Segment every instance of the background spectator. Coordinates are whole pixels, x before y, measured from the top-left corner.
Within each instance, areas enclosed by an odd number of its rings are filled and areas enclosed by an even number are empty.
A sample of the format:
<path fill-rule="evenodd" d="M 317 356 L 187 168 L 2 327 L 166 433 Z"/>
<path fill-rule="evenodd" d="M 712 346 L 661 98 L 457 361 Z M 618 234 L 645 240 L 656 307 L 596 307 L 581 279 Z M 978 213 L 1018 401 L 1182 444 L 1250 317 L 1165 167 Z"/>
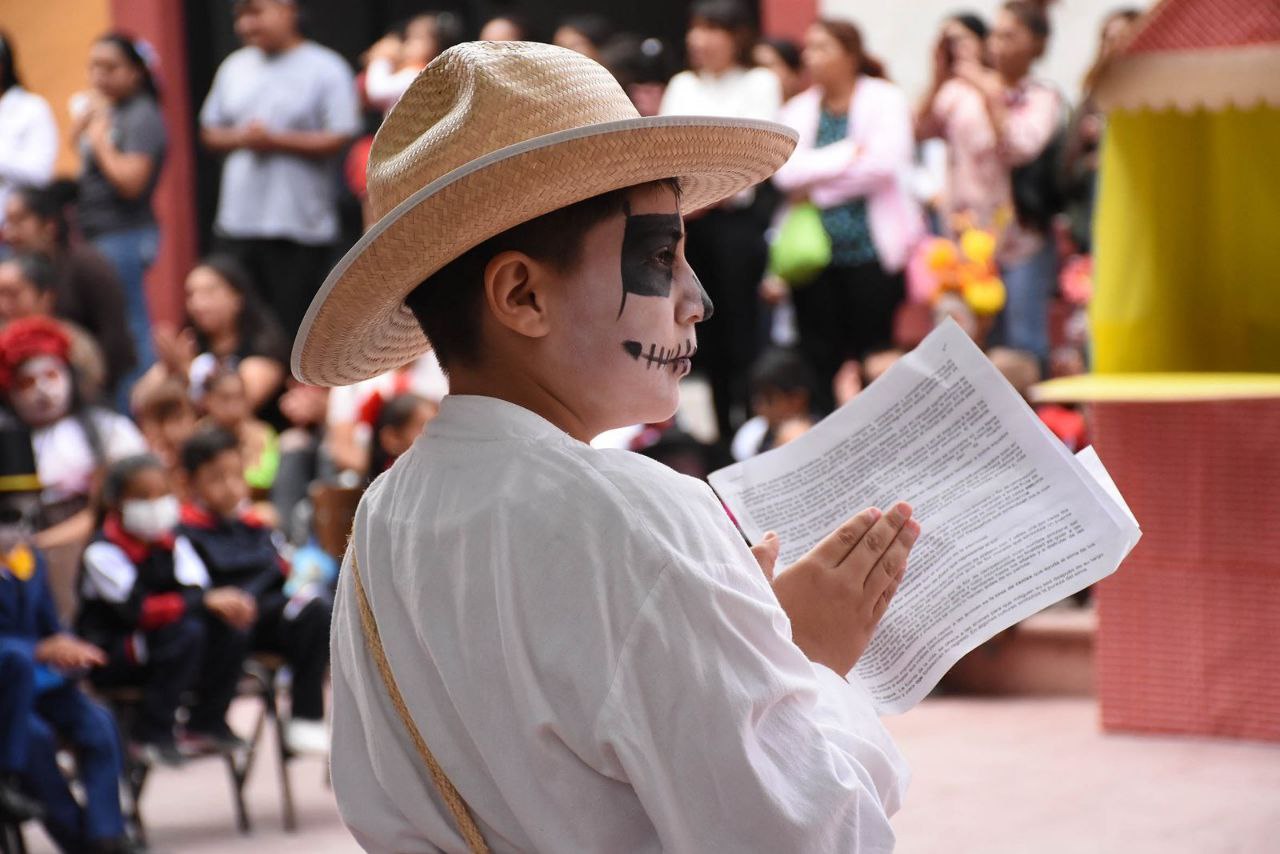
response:
<path fill-rule="evenodd" d="M 207 149 L 227 155 L 223 167 L 215 231 L 227 251 L 237 256 L 250 273 L 259 294 L 292 339 L 313 296 L 329 269 L 339 234 L 337 157 L 360 127 L 352 73 L 344 60 L 336 52 L 304 38 L 298 29 L 298 6 L 287 0 L 239 0 L 233 5 L 236 33 L 246 45 L 223 60 L 200 114 L 201 138 Z"/>
<path fill-rule="evenodd" d="M 444 50 L 462 40 L 461 26 L 456 16 L 448 11 L 416 15 L 374 44 L 366 54 L 367 59 L 363 81 L 363 91 L 369 105 L 385 113 L 394 105 L 420 71 Z"/>
<path fill-rule="evenodd" d="M 1008 346 L 1033 352 L 1042 360 L 1048 360 L 1048 302 L 1056 280 L 1056 249 L 1046 233 L 1057 201 L 1057 173 L 1052 144 L 1061 125 L 1064 105 L 1056 90 L 1029 77 L 1032 65 L 1045 51 L 1050 25 L 1041 5 L 1020 0 L 1005 4 L 998 13 L 988 44 L 992 69 L 972 59 L 949 59 L 945 50 L 938 49 L 933 88 L 916 126 L 919 136 L 941 135 L 949 142 L 948 225 L 953 232 L 966 223 L 998 232 L 997 258 L 1007 292 L 1007 304 L 992 336 Z"/>
<path fill-rule="evenodd" d="M 248 649 L 283 654 L 292 670 L 290 716 L 284 730 L 285 743 L 291 751 L 321 754 L 328 753 L 328 735 L 323 723 L 323 683 L 328 661 L 328 636 L 331 602 L 327 588 L 311 586 L 291 591 L 285 581 L 288 566 L 275 547 L 272 529 L 246 507 L 249 492 L 244 477 L 246 462 L 240 451 L 240 440 L 231 433 L 216 428 L 199 431 L 182 447 L 182 473 L 189 499 L 183 508 L 179 533 L 190 541 L 208 570 L 212 586 L 237 589 L 255 601 L 255 619 L 240 630 L 247 633 Z"/>
<path fill-rule="evenodd" d="M 391 398 L 383 404 L 373 422 L 373 445 L 366 479 L 370 482 L 389 468 L 399 456 L 407 451 L 429 422 L 438 412 L 439 407 L 436 402 L 412 393 L 403 393 Z"/>
<path fill-rule="evenodd" d="M 752 50 L 753 61 L 757 66 L 770 70 L 779 80 L 782 99 L 784 103 L 802 91 L 804 87 L 804 69 L 801 52 L 795 43 L 787 39 L 777 38 L 761 39 Z"/>
<path fill-rule="evenodd" d="M 52 314 L 81 328 L 93 337 L 105 358 L 104 394 L 121 410 L 128 409 L 123 387 L 125 378 L 137 365 L 137 357 L 130 335 L 123 288 L 113 266 L 105 256 L 90 243 L 70 243 L 62 193 L 58 188 L 36 189 L 24 186 L 11 193 L 5 205 L 4 238 L 14 251 L 40 254 L 52 261 L 54 277 Z"/>
<path fill-rule="evenodd" d="M 616 33 L 612 24 L 604 15 L 588 13 L 572 16 L 563 20 L 557 28 L 553 37 L 553 44 L 576 51 L 598 62 L 603 62 L 604 51 Z"/>
<path fill-rule="evenodd" d="M 139 365 L 122 381 L 125 390 L 153 360 L 150 316 L 143 278 L 158 254 L 159 233 L 151 203 L 167 147 L 167 136 L 153 76 L 137 44 L 122 33 L 109 33 L 96 41 L 90 51 L 89 68 L 90 90 L 74 99 L 72 135 L 78 142 L 83 164 L 79 180 L 78 219 L 80 229 L 112 263 L 124 288 L 129 331 Z"/>
<path fill-rule="evenodd" d="M 203 381 L 201 401 L 207 423 L 236 437 L 239 443 L 239 456 L 243 463 L 241 476 L 255 493 L 262 495 L 269 493 L 279 468 L 280 453 L 277 433 L 269 424 L 253 417 L 243 380 L 238 372 L 219 367 Z"/>
<path fill-rule="evenodd" d="M 7 33 L 0 31 L 0 225 L 4 223 L 7 197 L 19 185 L 45 185 L 52 179 L 54 163 L 58 150 L 58 135 L 52 112 L 44 99 L 24 89 L 17 65 L 13 41 Z"/>
<path fill-rule="evenodd" d="M 1067 133 L 1062 166 L 1066 185 L 1069 232 L 1075 251 L 1088 254 L 1092 247 L 1092 224 L 1099 155 L 1106 117 L 1094 99 L 1094 89 L 1101 75 L 1117 48 L 1122 45 L 1141 13 L 1137 8 L 1128 7 L 1114 10 L 1105 18 L 1100 29 L 1097 55 L 1084 79 L 1081 103 L 1074 113 Z"/>
<path fill-rule="evenodd" d="M 189 540 L 175 533 L 180 513 L 168 472 L 157 458 L 147 454 L 128 457 L 114 464 L 106 476 L 95 539 L 85 551 L 77 631 L 107 652 L 108 664 L 91 674 L 95 686 L 141 686 L 143 695 L 140 712 L 131 734 L 135 752 L 147 761 L 180 764 L 185 758 L 177 743 L 174 718 L 186 691 L 194 688 L 196 695 L 185 729 L 183 749 L 187 754 L 244 747 L 225 723 L 226 710 L 235 693 L 246 646 L 245 630 L 257 616 L 254 599 L 233 586 L 213 587 L 207 569 Z"/>
<path fill-rule="evenodd" d="M 716 309 L 699 327 L 699 364 L 710 380 L 720 439 L 726 443 L 747 414 L 746 375 L 759 349 L 762 336 L 757 292 L 766 264 L 764 230 L 769 217 L 752 209 L 756 191 L 747 190 L 710 210 L 686 216 L 686 256 Z M 692 5 L 686 44 L 690 68 L 675 75 L 666 89 L 661 106 L 661 115 L 703 115 L 774 120 L 782 101 L 779 81 L 768 69 L 752 67 L 753 21 L 745 7 L 736 0 L 699 0 Z"/>
<path fill-rule="evenodd" d="M 50 317 L 55 298 L 55 272 L 44 256 L 22 253 L 0 263 L 0 326 L 28 317 Z M 75 324 L 61 319 L 54 320 L 70 341 L 69 360 L 76 370 L 82 392 L 86 399 L 96 402 L 100 397 L 105 376 L 105 361 L 101 351 L 91 335 Z"/>
<path fill-rule="evenodd" d="M 777 446 L 778 432 L 785 422 L 796 417 L 809 417 L 813 411 L 815 384 L 813 371 L 803 355 L 793 350 L 782 348 L 775 348 L 764 352 L 751 369 L 750 384 L 753 417 L 742 425 L 735 436 L 731 448 L 731 454 L 735 460 L 744 460 Z"/>
<path fill-rule="evenodd" d="M 530 39 L 530 29 L 526 21 L 519 14 L 512 12 L 505 12 L 488 20 L 481 28 L 478 39 L 484 41 L 521 41 Z"/>
<path fill-rule="evenodd" d="M 924 231 L 920 210 L 908 187 L 913 151 L 910 110 L 903 92 L 883 78 L 884 69 L 866 54 L 858 28 L 849 22 L 821 19 L 806 34 L 804 61 L 814 85 L 786 105 L 781 120 L 797 129 L 801 137 L 796 152 L 774 176 L 774 183 L 794 201 L 810 200 L 818 209 L 831 243 L 831 263 L 814 281 L 792 290 L 801 347 L 817 374 L 818 407 L 828 411 L 834 403 L 829 393 L 837 370 L 844 361 L 892 344 L 895 311 L 906 295 L 902 272 L 910 252 Z"/>
<path fill-rule="evenodd" d="M 156 347 L 160 360 L 139 383 L 140 390 L 169 376 L 187 383 L 194 399 L 200 396 L 205 379 L 218 367 L 234 370 L 241 376 L 252 412 L 278 418 L 275 402 L 283 384 L 288 356 L 288 343 L 272 317 L 258 299 L 243 268 L 229 255 L 213 255 L 202 260 L 188 275 L 185 287 L 188 325 L 178 333 L 160 326 L 156 332 Z"/>
<path fill-rule="evenodd" d="M 141 390 L 137 397 L 135 411 L 138 426 L 151 450 L 169 470 L 176 470 L 179 464 L 179 453 L 182 446 L 197 428 L 197 413 L 190 399 L 187 383 L 173 378 L 168 378 Z"/>

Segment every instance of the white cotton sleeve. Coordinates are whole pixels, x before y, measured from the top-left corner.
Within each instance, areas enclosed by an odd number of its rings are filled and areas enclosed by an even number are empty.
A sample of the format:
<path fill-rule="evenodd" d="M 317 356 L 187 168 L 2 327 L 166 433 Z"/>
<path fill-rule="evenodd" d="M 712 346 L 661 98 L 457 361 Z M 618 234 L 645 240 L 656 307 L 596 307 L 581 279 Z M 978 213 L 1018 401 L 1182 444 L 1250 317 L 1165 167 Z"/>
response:
<path fill-rule="evenodd" d="M 88 545 L 83 555 L 85 573 L 82 582 L 82 594 L 87 598 L 95 598 L 109 602 L 118 603 L 126 601 L 131 594 L 137 575 L 135 566 L 117 545 L 99 540 Z"/>
<path fill-rule="evenodd" d="M 199 556 L 189 539 L 183 536 L 179 536 L 175 539 L 174 548 L 174 575 L 179 584 L 203 588 L 210 588 L 212 583 L 205 564 Z"/>
<path fill-rule="evenodd" d="M 813 666 L 790 640 L 789 623 L 765 582 L 740 567 L 689 568 L 674 564 L 665 571 L 631 630 L 597 725 L 603 754 L 617 757 L 615 773 L 633 785 L 666 850 L 890 852 L 895 839 L 887 816 L 899 806 L 906 777 L 903 763 L 865 694 L 824 668 Z"/>

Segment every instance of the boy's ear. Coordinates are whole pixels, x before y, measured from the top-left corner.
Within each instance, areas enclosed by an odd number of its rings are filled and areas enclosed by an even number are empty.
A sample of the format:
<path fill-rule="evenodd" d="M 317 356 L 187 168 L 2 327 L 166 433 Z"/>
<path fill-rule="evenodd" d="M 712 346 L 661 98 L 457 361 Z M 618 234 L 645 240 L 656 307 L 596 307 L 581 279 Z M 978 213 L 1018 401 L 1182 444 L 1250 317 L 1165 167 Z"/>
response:
<path fill-rule="evenodd" d="M 551 327 L 547 313 L 545 265 L 521 252 L 510 250 L 495 255 L 484 268 L 484 285 L 486 302 L 498 323 L 516 333 L 531 338 L 545 337 Z"/>

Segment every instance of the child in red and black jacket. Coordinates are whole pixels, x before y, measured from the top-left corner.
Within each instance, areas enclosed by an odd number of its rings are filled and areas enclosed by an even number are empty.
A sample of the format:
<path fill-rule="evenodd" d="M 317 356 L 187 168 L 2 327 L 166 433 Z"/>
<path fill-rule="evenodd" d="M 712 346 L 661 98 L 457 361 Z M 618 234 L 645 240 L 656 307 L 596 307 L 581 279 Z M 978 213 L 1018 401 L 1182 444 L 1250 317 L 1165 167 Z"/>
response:
<path fill-rule="evenodd" d="M 292 671 L 290 719 L 284 729 L 285 742 L 292 752 L 327 753 L 328 737 L 323 722 L 323 681 L 328 662 L 331 604 L 327 588 L 318 585 L 292 590 L 285 585 L 289 567 L 277 549 L 274 532 L 249 507 L 242 452 L 238 438 L 226 430 L 214 427 L 202 429 L 183 445 L 180 456 L 189 502 L 183 506 L 179 533 L 191 543 L 206 566 L 214 584 L 236 587 L 255 598 L 258 615 L 250 630 L 249 649 L 283 655 Z"/>
<path fill-rule="evenodd" d="M 180 511 L 161 461 L 149 454 L 124 458 L 110 468 L 103 488 L 101 525 L 82 557 L 81 606 L 77 621 L 78 633 L 107 652 L 107 665 L 92 672 L 91 680 L 101 688 L 135 684 L 144 690 L 139 717 L 130 735 L 145 759 L 177 765 L 185 753 L 241 746 L 225 722 L 226 711 L 234 695 L 246 648 L 245 631 L 257 615 L 254 600 L 236 588 L 213 585 L 206 567 L 189 540 L 175 533 Z M 192 687 L 197 691 L 181 751 L 174 736 L 175 713 L 185 692 Z"/>

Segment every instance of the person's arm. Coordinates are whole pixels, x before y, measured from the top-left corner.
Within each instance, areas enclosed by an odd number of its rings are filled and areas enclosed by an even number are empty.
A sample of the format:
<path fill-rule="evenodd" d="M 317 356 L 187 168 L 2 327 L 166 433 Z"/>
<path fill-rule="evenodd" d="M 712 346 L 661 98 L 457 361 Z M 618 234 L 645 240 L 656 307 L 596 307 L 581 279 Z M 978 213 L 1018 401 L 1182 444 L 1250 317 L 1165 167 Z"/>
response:
<path fill-rule="evenodd" d="M 92 509 L 84 509 L 61 522 L 38 532 L 34 537 L 34 543 L 38 548 L 46 550 L 75 543 L 82 543 L 92 535 L 94 528 L 94 518 Z"/>
<path fill-rule="evenodd" d="M 852 685 L 827 666 L 812 664 L 789 639 L 788 620 L 757 571 L 740 566 L 688 568 L 673 564 L 663 574 L 632 629 L 595 728 L 608 761 L 598 771 L 631 783 L 664 844 L 670 850 L 888 851 L 895 840 L 888 818 L 899 806 L 906 783 L 904 766 L 855 677 Z"/>
<path fill-rule="evenodd" d="M 29 102 L 26 131 L 19 136 L 17 145 L 0 151 L 0 179 L 15 185 L 43 186 L 51 180 L 55 161 L 59 146 L 57 130 L 51 110 L 45 102 L 32 96 Z"/>
<path fill-rule="evenodd" d="M 243 128 L 231 127 L 203 126 L 200 132 L 201 143 L 205 148 L 214 153 L 223 154 L 245 147 L 245 133 Z"/>
<path fill-rule="evenodd" d="M 1044 150 L 1061 124 L 1062 105 L 1057 93 L 1048 87 L 1035 85 L 1028 90 L 1025 103 L 1019 109 L 1006 109 L 999 130 L 1001 155 L 1005 163 L 1012 167 L 1022 166 L 1036 159 Z"/>
<path fill-rule="evenodd" d="M 830 174 L 810 189 L 810 196 L 814 203 L 823 208 L 832 207 L 856 198 L 867 196 L 895 182 L 910 169 L 914 143 L 908 102 L 901 91 L 887 84 L 878 88 L 875 101 L 865 110 L 859 110 L 857 118 L 866 125 L 860 128 L 855 123 L 853 130 L 859 141 L 852 162 L 841 165 L 838 160 L 832 164 Z"/>
<path fill-rule="evenodd" d="M 105 177 L 119 195 L 130 200 L 141 197 L 149 185 L 157 161 L 153 154 L 141 151 L 125 151 L 117 148 L 110 138 L 110 118 L 103 112 L 90 121 L 87 131 L 87 137 L 95 161 Z"/>
<path fill-rule="evenodd" d="M 276 394 L 279 392 L 285 377 L 285 370 L 283 365 L 275 360 L 264 356 L 249 356 L 240 361 L 237 370 L 244 384 L 251 411 L 255 412 Z"/>

